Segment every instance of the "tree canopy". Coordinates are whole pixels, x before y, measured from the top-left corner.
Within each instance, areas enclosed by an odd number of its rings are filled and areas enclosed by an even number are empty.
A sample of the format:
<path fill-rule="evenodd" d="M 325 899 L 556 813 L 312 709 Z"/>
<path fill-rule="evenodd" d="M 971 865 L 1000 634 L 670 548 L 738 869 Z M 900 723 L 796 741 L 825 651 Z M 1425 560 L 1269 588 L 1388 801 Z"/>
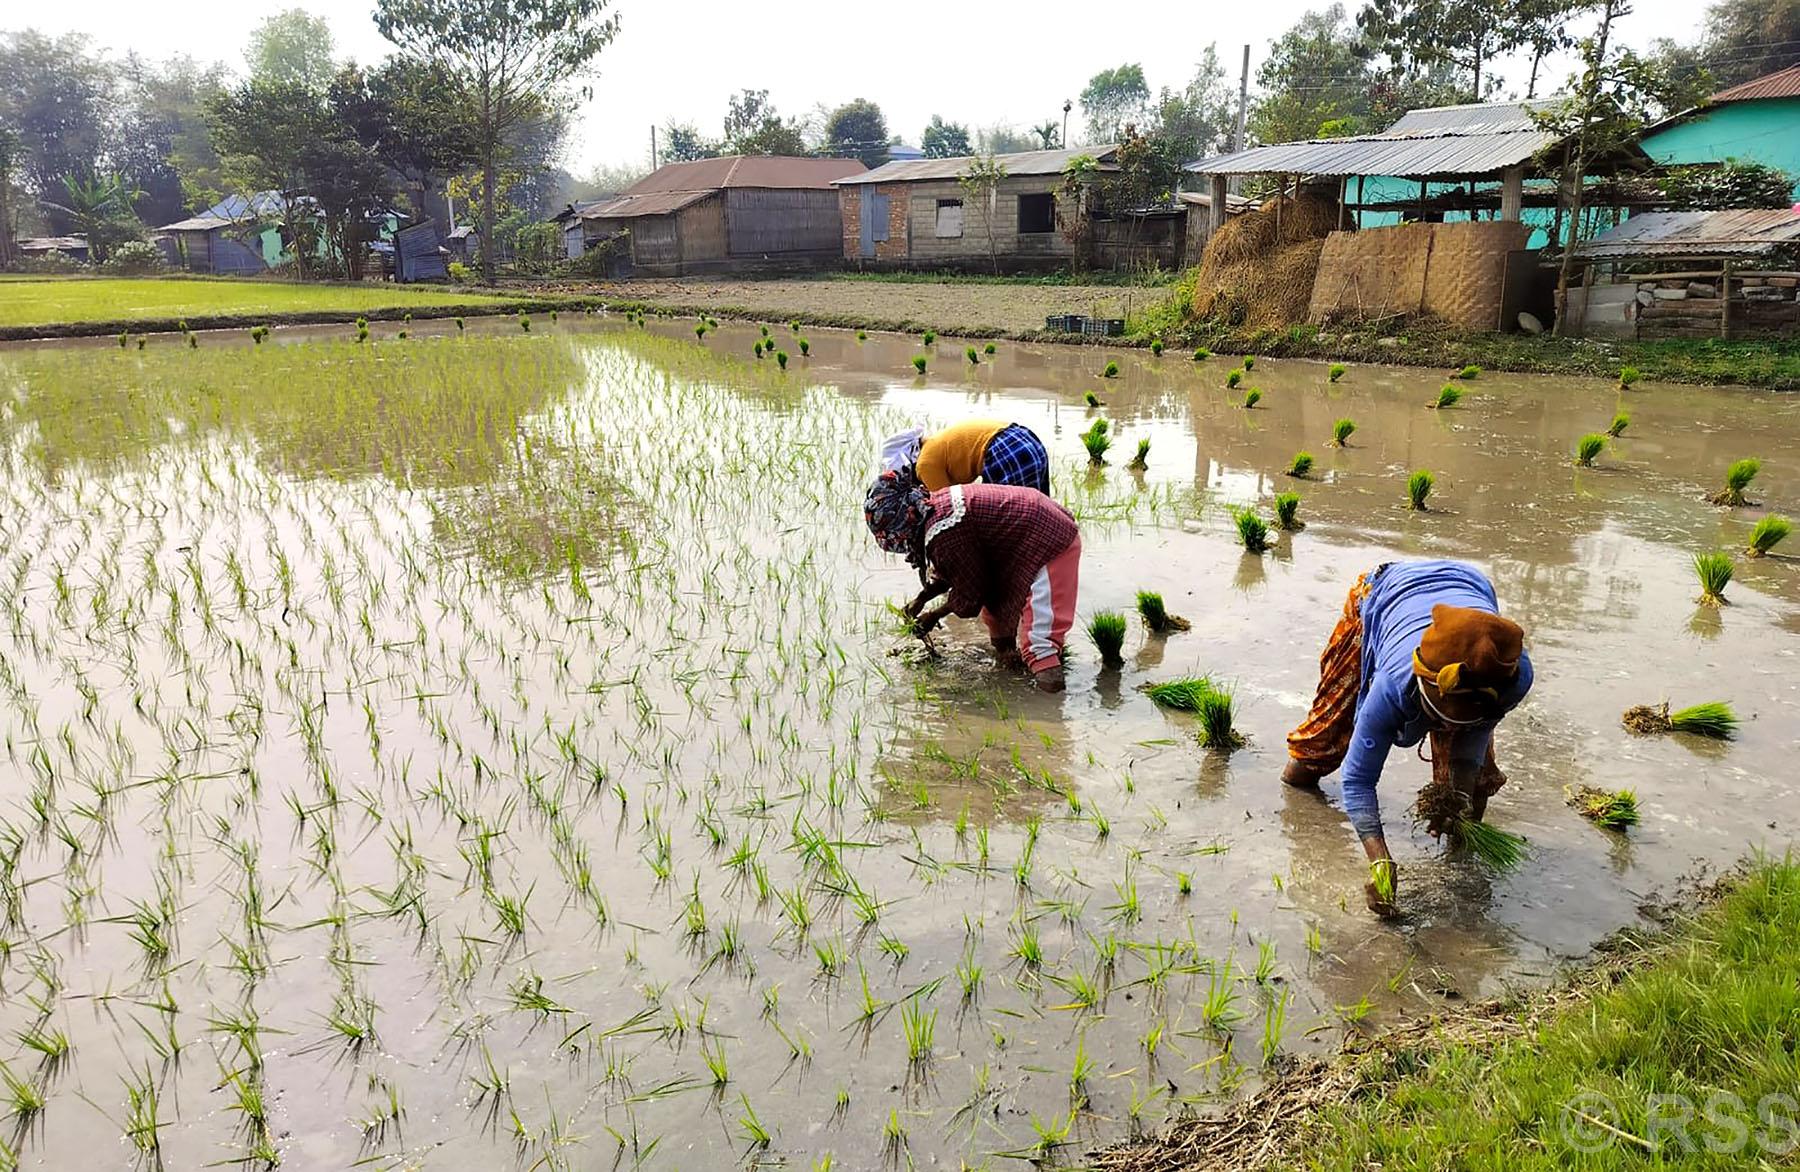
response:
<path fill-rule="evenodd" d="M 939 115 L 934 114 L 921 136 L 921 149 L 926 158 L 952 158 L 968 156 L 974 154 L 968 129 L 965 125 L 946 121 Z"/>
<path fill-rule="evenodd" d="M 1127 123 L 1143 125 L 1148 117 L 1151 93 L 1141 65 L 1133 63 L 1102 70 L 1091 77 L 1079 96 L 1079 102 L 1085 119 L 1087 140 L 1090 144 L 1103 145 L 1117 142 Z"/>
<path fill-rule="evenodd" d="M 333 37 L 328 22 L 302 8 L 290 8 L 266 18 L 251 33 L 244 54 L 250 78 L 269 84 L 298 86 L 310 92 L 322 92 L 330 83 L 336 71 Z"/>
<path fill-rule="evenodd" d="M 830 112 L 824 127 L 826 151 L 833 155 L 859 158 L 866 166 L 875 167 L 886 161 L 888 154 L 889 137 L 887 121 L 878 104 L 859 97 Z"/>
<path fill-rule="evenodd" d="M 795 120 L 782 118 L 768 99 L 768 90 L 745 89 L 730 97 L 724 123 L 723 154 L 793 156 L 808 154 L 802 126 Z"/>

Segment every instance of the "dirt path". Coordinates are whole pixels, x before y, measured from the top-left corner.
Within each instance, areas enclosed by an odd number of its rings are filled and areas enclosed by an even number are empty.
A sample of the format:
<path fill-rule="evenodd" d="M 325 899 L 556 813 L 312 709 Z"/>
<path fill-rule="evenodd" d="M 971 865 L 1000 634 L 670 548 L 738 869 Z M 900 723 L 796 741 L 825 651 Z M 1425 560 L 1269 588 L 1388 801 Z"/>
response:
<path fill-rule="evenodd" d="M 722 278 L 651 279 L 601 283 L 567 291 L 686 310 L 704 308 L 720 314 L 740 312 L 772 318 L 801 317 L 820 324 L 866 325 L 875 328 L 931 328 L 965 335 L 1020 334 L 1043 329 L 1046 316 L 1067 313 L 1119 318 L 1167 295 L 1157 287 L 893 282 L 824 277 L 813 279 L 753 280 Z"/>

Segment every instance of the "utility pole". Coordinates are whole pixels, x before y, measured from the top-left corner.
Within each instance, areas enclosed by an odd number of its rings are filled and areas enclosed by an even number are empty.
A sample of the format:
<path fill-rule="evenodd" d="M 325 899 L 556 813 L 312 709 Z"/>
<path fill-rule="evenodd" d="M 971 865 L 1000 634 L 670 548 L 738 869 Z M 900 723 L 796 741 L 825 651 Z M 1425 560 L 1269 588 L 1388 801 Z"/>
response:
<path fill-rule="evenodd" d="M 1240 82 L 1240 96 L 1232 143 L 1232 153 L 1242 152 L 1245 148 L 1248 85 L 1251 45 L 1246 43 L 1243 48 Z M 1229 189 L 1232 194 L 1237 194 L 1242 177 L 1233 175 L 1229 181 Z"/>
<path fill-rule="evenodd" d="M 657 128 L 653 123 L 650 129 L 650 144 L 651 166 L 652 171 L 658 170 L 658 161 Z"/>
<path fill-rule="evenodd" d="M 1071 100 L 1065 99 L 1063 106 L 1063 118 L 1061 139 L 1059 144 L 1061 148 L 1068 149 L 1068 119 L 1073 104 Z"/>

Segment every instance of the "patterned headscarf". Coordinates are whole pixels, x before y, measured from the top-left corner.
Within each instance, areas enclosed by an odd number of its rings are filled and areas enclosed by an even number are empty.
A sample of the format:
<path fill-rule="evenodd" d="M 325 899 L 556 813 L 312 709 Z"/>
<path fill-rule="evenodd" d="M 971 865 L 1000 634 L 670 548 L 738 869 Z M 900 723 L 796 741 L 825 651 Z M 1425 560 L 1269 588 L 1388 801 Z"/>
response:
<path fill-rule="evenodd" d="M 924 572 L 924 533 L 930 511 L 930 495 L 910 471 L 888 470 L 881 473 L 872 484 L 865 498 L 865 519 L 879 547 L 885 551 L 905 555 L 909 563 Z"/>

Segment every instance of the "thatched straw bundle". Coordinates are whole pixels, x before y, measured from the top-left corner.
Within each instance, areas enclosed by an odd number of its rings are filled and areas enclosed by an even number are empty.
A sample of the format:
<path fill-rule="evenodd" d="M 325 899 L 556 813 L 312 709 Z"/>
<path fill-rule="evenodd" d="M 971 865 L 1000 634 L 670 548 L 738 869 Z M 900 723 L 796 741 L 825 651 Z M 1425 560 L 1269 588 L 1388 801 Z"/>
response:
<path fill-rule="evenodd" d="M 1279 231 L 1275 201 L 1227 221 L 1210 239 L 1196 282 L 1190 310 L 1194 317 L 1256 328 L 1280 326 L 1306 320 L 1324 237 L 1336 228 L 1337 210 L 1332 201 L 1303 197 L 1281 200 Z"/>

